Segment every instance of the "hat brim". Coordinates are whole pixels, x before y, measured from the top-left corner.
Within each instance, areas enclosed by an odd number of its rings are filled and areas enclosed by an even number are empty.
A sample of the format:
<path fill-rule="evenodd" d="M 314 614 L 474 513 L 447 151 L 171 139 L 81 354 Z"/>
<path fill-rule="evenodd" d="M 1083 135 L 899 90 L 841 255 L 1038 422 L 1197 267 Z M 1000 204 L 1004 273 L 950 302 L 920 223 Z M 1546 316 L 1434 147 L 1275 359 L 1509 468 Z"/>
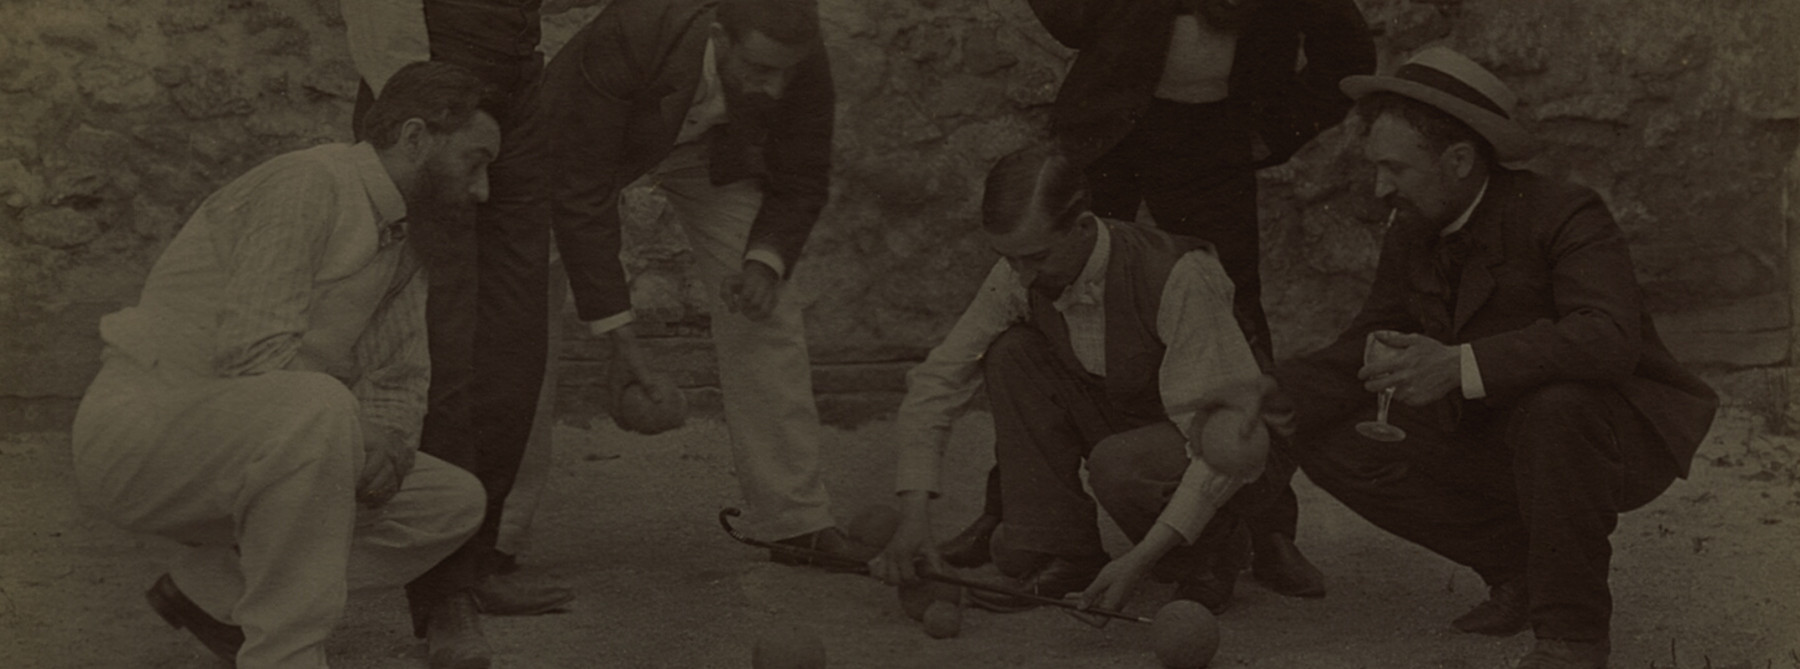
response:
<path fill-rule="evenodd" d="M 1497 159 L 1503 162 L 1515 162 L 1529 159 L 1541 150 L 1541 143 L 1517 122 L 1430 86 L 1405 79 L 1385 76 L 1356 75 L 1345 78 L 1340 84 L 1340 89 L 1353 99 L 1359 99 L 1372 92 L 1390 92 L 1420 101 L 1445 112 L 1467 124 L 1493 145 Z"/>

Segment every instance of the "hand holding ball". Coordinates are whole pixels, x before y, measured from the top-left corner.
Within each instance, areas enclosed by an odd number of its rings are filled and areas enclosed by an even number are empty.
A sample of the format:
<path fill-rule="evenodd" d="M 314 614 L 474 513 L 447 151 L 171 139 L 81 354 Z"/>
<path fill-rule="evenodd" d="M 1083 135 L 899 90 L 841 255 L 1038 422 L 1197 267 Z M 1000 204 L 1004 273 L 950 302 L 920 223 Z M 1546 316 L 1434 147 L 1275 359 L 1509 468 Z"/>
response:
<path fill-rule="evenodd" d="M 1253 479 L 1260 475 L 1266 464 L 1269 448 L 1269 435 L 1260 418 L 1234 407 L 1225 407 L 1196 416 L 1196 422 L 1203 421 L 1193 433 L 1198 441 L 1198 451 L 1209 467 L 1221 474 L 1246 480 Z"/>

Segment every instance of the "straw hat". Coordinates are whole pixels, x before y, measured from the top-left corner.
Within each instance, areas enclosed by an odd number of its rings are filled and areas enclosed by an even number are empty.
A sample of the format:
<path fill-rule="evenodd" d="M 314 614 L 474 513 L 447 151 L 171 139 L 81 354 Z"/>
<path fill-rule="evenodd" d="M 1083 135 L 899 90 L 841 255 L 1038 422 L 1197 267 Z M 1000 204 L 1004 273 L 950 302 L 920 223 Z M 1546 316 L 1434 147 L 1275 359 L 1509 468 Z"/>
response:
<path fill-rule="evenodd" d="M 1355 100 L 1377 91 L 1391 92 L 1428 104 L 1464 122 L 1493 145 L 1500 161 L 1511 162 L 1528 159 L 1540 150 L 1540 143 L 1515 120 L 1517 96 L 1493 74 L 1459 53 L 1441 46 L 1426 49 L 1415 54 L 1391 76 L 1358 75 L 1345 78 L 1340 85 L 1341 90 Z"/>

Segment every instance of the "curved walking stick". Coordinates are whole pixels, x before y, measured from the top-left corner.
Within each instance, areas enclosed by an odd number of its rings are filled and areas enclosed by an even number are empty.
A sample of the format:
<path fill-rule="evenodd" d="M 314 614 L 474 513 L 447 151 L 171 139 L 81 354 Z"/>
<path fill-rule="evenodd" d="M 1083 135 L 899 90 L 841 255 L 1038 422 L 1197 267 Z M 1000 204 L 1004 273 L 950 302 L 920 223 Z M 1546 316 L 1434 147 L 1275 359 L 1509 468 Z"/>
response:
<path fill-rule="evenodd" d="M 1077 613 L 1142 623 L 1154 622 L 1149 618 L 1098 607 L 1084 608 L 1077 604 L 1063 599 L 1053 598 L 992 584 L 969 580 L 953 575 L 921 569 L 917 572 L 924 579 L 1007 596 L 1069 610 Z M 736 507 L 725 507 L 719 512 L 718 521 L 729 537 L 744 544 L 836 566 L 840 566 L 847 572 L 869 575 L 867 565 L 849 558 L 817 550 L 758 540 L 739 533 L 731 524 L 730 519 L 743 514 Z M 1088 619 L 1077 616 L 1078 620 L 1094 626 Z"/>

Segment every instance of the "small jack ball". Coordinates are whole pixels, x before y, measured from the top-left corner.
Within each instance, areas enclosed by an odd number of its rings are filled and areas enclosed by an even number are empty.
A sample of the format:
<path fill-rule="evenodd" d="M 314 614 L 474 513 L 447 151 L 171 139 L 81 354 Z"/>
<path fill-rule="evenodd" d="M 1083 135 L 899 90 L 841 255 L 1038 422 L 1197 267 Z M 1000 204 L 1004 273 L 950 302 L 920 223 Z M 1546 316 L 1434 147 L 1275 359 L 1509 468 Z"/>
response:
<path fill-rule="evenodd" d="M 938 600 L 932 602 L 926 609 L 923 617 L 924 629 L 927 635 L 935 639 L 943 639 L 955 637 L 960 634 L 962 619 L 962 614 L 958 605 L 947 601 Z"/>
<path fill-rule="evenodd" d="M 874 548 L 885 548 L 895 533 L 902 519 L 900 513 L 892 507 L 884 505 L 872 505 L 865 508 L 852 519 L 847 532 L 850 538 L 866 546 Z"/>
<path fill-rule="evenodd" d="M 827 666 L 825 649 L 817 634 L 794 625 L 778 625 L 764 632 L 758 639 L 753 651 L 752 660 L 752 669 L 823 669 Z"/>
<path fill-rule="evenodd" d="M 1220 632 L 1216 618 L 1203 606 L 1191 600 L 1174 600 L 1163 606 L 1156 615 L 1152 627 L 1152 636 L 1155 655 L 1164 667 L 1171 669 L 1199 669 L 1207 666 L 1213 658 L 1220 644 Z"/>
<path fill-rule="evenodd" d="M 923 621 L 926 610 L 934 601 L 941 601 L 960 606 L 963 600 L 963 591 L 961 586 L 942 582 L 921 580 L 910 584 L 902 584 L 898 586 L 898 596 L 903 610 L 908 617 L 916 621 Z"/>

